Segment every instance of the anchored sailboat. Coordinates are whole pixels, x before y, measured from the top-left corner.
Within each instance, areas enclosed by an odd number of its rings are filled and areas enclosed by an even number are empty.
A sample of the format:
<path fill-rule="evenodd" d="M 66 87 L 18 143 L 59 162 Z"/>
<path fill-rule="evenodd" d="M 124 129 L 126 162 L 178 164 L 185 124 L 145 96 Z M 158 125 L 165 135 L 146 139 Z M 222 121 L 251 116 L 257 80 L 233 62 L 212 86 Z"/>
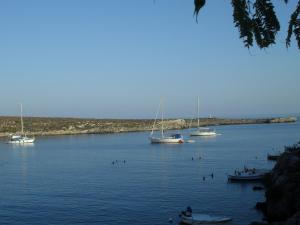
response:
<path fill-rule="evenodd" d="M 199 112 L 199 98 L 198 96 L 197 107 L 197 124 L 198 122 L 197 130 L 194 131 L 190 133 L 190 136 L 213 136 L 217 135 L 216 131 L 213 129 L 206 127 L 200 127 Z"/>
<path fill-rule="evenodd" d="M 176 143 L 184 143 L 184 140 L 182 135 L 177 133 L 178 134 L 173 134 L 169 136 L 165 136 L 164 133 L 164 129 L 163 122 L 164 118 L 163 111 L 163 101 L 161 100 L 159 104 L 158 111 L 157 109 L 156 115 L 150 135 L 149 140 L 150 138 L 151 143 L 158 143 L 163 144 L 163 143 L 167 144 Z M 159 111 L 161 111 L 161 136 L 159 137 L 154 137 L 153 135 L 157 118 Z"/>
<path fill-rule="evenodd" d="M 10 139 L 8 143 L 15 144 L 32 143 L 35 141 L 35 138 L 31 138 L 27 137 L 25 133 L 24 132 L 23 115 L 22 103 L 21 105 L 20 103 L 21 111 L 21 134 L 14 134 L 10 135 Z"/>

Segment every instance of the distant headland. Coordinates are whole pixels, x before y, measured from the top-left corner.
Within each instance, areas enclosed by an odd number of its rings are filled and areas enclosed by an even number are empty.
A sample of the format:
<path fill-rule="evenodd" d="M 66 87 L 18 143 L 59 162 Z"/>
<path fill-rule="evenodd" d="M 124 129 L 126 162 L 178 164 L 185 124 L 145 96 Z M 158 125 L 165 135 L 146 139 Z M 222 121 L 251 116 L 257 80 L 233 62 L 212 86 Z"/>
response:
<path fill-rule="evenodd" d="M 23 117 L 26 134 L 36 136 L 64 135 L 85 134 L 99 134 L 114 133 L 127 132 L 150 131 L 152 128 L 154 120 L 152 119 L 93 119 L 71 118 L 33 117 Z M 258 124 L 281 123 L 292 123 L 297 121 L 297 117 L 280 117 L 276 118 L 245 119 L 212 118 L 200 118 L 200 126 L 230 125 L 249 124 Z M 0 116 L 0 137 L 4 137 L 10 134 L 19 132 L 21 129 L 20 117 Z M 165 119 L 164 124 L 164 128 L 169 130 L 176 129 L 184 129 L 197 126 L 197 121 L 193 120 L 192 124 L 189 119 Z M 158 120 L 155 129 L 160 129 L 160 121 Z"/>

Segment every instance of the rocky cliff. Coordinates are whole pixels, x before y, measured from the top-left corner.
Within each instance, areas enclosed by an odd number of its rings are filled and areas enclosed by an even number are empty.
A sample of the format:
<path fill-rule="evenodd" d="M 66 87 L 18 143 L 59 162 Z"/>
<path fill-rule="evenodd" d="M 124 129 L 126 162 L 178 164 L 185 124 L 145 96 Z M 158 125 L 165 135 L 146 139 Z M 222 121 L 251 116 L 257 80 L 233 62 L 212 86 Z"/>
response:
<path fill-rule="evenodd" d="M 300 145 L 299 143 L 291 147 L 287 147 L 285 151 L 278 160 L 269 177 L 266 178 L 266 183 L 267 189 L 265 194 L 266 198 L 265 202 L 257 204 L 265 215 L 269 225 L 300 225 Z M 255 224 L 268 224 L 266 223 L 252 223 Z"/>

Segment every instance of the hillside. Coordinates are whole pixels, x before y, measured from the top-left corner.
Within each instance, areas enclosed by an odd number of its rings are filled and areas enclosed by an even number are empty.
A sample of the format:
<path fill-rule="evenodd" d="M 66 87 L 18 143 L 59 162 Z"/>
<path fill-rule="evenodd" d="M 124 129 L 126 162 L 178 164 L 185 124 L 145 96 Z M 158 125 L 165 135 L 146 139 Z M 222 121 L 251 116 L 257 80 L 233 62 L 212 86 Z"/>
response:
<path fill-rule="evenodd" d="M 28 135 L 40 136 L 43 135 L 59 135 L 82 134 L 92 134 L 115 133 L 122 132 L 145 131 L 150 131 L 152 128 L 154 120 L 146 119 L 91 119 L 69 118 L 57 118 L 35 117 L 24 117 L 24 129 Z M 276 118 L 254 119 L 233 119 L 211 118 L 204 118 L 200 119 L 200 125 L 203 126 L 224 125 L 245 124 L 254 124 L 277 123 L 295 122 L 297 118 L 291 117 L 285 118 Z M 7 136 L 12 133 L 16 133 L 21 131 L 21 123 L 19 117 L 6 117 L 2 116 L 0 119 L 0 136 Z M 198 122 L 194 120 L 191 125 L 190 120 L 180 119 L 166 119 L 164 122 L 164 129 L 184 129 L 190 127 L 196 127 Z M 154 129 L 160 129 L 160 121 L 158 121 Z"/>

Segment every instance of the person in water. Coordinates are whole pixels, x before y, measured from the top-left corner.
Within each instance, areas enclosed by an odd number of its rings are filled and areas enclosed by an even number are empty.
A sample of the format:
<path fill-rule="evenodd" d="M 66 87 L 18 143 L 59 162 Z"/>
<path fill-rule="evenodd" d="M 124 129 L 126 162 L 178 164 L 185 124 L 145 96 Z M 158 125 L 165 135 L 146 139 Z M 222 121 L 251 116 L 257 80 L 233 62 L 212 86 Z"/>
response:
<path fill-rule="evenodd" d="M 185 212 L 185 216 L 190 217 L 192 216 L 192 208 L 189 206 L 188 206 Z"/>
<path fill-rule="evenodd" d="M 180 218 L 182 215 L 187 217 L 191 217 L 192 215 L 192 209 L 189 205 L 186 210 L 181 212 L 180 216 L 179 214 Z"/>

